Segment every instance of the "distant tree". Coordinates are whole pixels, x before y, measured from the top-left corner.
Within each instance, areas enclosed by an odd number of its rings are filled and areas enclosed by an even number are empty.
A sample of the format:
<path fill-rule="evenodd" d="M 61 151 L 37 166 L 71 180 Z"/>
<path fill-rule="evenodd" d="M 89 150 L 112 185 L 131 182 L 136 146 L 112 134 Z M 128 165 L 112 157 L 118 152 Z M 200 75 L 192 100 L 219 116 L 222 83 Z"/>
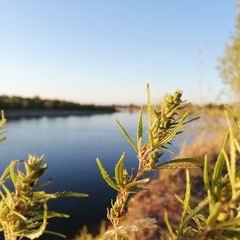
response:
<path fill-rule="evenodd" d="M 234 100 L 239 102 L 240 98 L 240 12 L 238 11 L 237 17 L 236 32 L 234 36 L 232 36 L 230 44 L 226 46 L 224 55 L 223 57 L 219 59 L 220 63 L 219 68 L 222 79 L 225 84 L 229 85 L 234 94 L 235 99 Z"/>

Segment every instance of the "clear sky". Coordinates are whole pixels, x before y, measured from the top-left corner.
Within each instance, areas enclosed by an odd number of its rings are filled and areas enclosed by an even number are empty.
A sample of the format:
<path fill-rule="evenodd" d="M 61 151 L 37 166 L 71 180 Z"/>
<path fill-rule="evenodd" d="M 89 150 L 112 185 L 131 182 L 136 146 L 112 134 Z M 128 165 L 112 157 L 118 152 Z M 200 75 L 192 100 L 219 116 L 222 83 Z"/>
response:
<path fill-rule="evenodd" d="M 57 99 L 78 102 L 84 104 L 142 104 L 146 102 L 146 83 L 150 84 L 153 100 L 160 100 L 165 92 L 173 93 L 177 88 L 183 90 L 183 98 L 194 103 L 205 103 L 219 101 L 219 93 L 225 89 L 217 69 L 217 58 L 223 56 L 225 47 L 230 41 L 231 35 L 235 33 L 236 15 L 235 0 L 109 0 L 13 0 L 9 1 L 0 0 L 0 94 L 15 95 L 26 97 L 38 96 L 42 98 Z M 221 97 L 221 101 L 227 101 L 229 96 Z"/>

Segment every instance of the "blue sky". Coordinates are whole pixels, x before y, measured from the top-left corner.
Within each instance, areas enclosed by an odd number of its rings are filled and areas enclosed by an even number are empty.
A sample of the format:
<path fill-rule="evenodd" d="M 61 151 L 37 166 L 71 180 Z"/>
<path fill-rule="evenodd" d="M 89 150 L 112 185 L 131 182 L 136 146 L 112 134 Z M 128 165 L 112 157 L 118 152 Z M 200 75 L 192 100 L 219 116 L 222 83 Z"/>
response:
<path fill-rule="evenodd" d="M 43 0 L 39 1 L 21 0 L 4 1 L 0 0 L 0 94 L 15 95 L 26 97 L 39 96 L 43 98 L 66 100 L 82 103 L 104 104 L 142 104 L 146 102 L 146 83 L 150 83 L 152 99 L 157 101 L 161 100 L 165 92 L 173 93 L 177 88 L 183 90 L 183 98 L 191 102 L 200 104 L 219 101 L 227 101 L 231 98 L 227 93 L 219 98 L 219 94 L 226 89 L 216 68 L 218 64 L 217 58 L 223 56 L 225 47 L 230 41 L 230 37 L 235 31 L 236 17 L 235 0 L 166 0 L 124 0 L 120 1 L 112 0 Z"/>

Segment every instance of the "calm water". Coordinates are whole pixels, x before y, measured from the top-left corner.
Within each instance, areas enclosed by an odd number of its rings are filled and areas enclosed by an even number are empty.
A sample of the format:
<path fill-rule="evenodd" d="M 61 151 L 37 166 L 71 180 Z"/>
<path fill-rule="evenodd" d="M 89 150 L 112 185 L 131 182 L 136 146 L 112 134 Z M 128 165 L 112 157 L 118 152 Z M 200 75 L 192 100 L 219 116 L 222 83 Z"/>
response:
<path fill-rule="evenodd" d="M 45 155 L 44 161 L 49 166 L 44 178 L 52 178 L 51 184 L 44 189 L 48 192 L 69 191 L 75 191 L 89 194 L 89 198 L 64 198 L 53 200 L 49 203 L 49 210 L 66 213 L 71 216 L 67 219 L 51 219 L 48 226 L 48 230 L 60 232 L 67 235 L 71 240 L 81 227 L 85 224 L 92 230 L 106 215 L 106 208 L 109 207 L 110 199 L 115 197 L 116 192 L 109 187 L 102 178 L 96 163 L 97 156 L 112 177 L 114 167 L 123 151 L 126 152 L 125 167 L 130 171 L 132 167 L 137 167 L 136 154 L 115 123 L 114 118 L 117 118 L 130 134 L 135 141 L 136 127 L 138 120 L 139 113 L 119 112 L 113 114 L 86 116 L 55 117 L 51 118 L 47 117 L 27 119 L 9 120 L 5 128 L 10 131 L 6 133 L 7 139 L 0 144 L 0 169 L 4 170 L 11 160 L 20 159 L 27 159 L 28 154 Z M 39 239 L 46 239 L 56 240 L 61 238 L 50 235 L 45 235 Z M 164 154 L 163 159 L 169 159 L 169 154 Z"/>

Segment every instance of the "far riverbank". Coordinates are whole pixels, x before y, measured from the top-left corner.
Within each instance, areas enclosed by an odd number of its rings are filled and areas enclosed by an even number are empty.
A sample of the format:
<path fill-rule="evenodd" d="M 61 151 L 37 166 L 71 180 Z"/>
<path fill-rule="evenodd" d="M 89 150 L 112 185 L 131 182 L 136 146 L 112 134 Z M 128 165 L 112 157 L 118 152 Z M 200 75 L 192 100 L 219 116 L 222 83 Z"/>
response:
<path fill-rule="evenodd" d="M 8 110 L 4 110 L 4 114 L 7 119 L 22 118 L 33 118 L 46 116 L 49 117 L 69 116 L 83 116 L 99 114 L 107 114 L 117 112 L 118 110 L 117 110 L 113 108 L 109 109 L 105 109 L 89 110 L 61 110 L 41 109 L 26 109 Z"/>

